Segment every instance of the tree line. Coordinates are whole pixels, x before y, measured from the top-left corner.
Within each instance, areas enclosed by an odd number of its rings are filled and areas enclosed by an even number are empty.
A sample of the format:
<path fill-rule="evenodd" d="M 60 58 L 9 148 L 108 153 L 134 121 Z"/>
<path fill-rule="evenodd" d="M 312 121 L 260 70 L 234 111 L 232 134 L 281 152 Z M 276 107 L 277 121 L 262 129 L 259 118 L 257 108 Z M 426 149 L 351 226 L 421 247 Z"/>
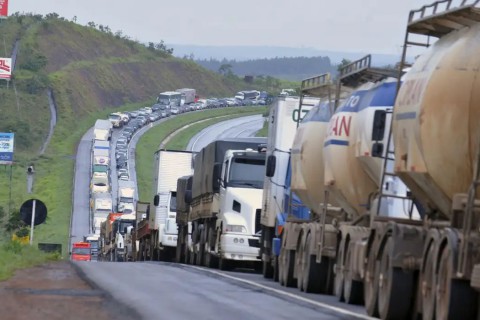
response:
<path fill-rule="evenodd" d="M 320 57 L 282 57 L 258 59 L 242 61 L 238 61 L 234 59 L 225 59 L 220 60 L 211 58 L 209 59 L 196 59 L 195 61 L 202 66 L 210 70 L 224 74 L 230 72 L 240 76 L 251 75 L 255 76 L 262 75 L 296 81 L 327 72 L 336 73 L 337 66 L 333 65 L 328 57 Z M 194 59 L 193 54 L 187 58 Z"/>

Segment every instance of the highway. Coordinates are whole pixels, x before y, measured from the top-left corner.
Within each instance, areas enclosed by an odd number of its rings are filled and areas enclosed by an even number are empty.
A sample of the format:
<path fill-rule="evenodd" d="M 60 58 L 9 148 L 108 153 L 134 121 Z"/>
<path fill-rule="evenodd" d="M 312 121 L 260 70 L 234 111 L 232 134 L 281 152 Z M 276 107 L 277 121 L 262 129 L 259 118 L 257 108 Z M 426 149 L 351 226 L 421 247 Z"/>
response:
<path fill-rule="evenodd" d="M 371 319 L 365 313 L 363 306 L 353 306 L 340 303 L 332 296 L 304 293 L 295 288 L 286 288 L 249 270 L 222 271 L 200 267 L 172 263 L 154 262 L 116 263 L 102 262 L 100 263 L 77 263 L 89 279 L 116 299 L 134 309 L 145 319 L 163 319 L 167 318 L 178 319 L 293 319 Z M 91 146 L 91 132 L 86 132 L 79 145 L 75 176 L 74 208 L 72 222 L 72 241 L 80 238 L 88 231 L 88 199 L 90 158 L 81 155 L 89 154 Z M 201 131 L 193 137 L 188 145 L 187 150 L 198 151 L 210 142 L 218 138 L 241 137 L 253 136 L 263 126 L 263 118 L 259 116 L 250 116 L 220 122 Z M 131 179 L 135 179 L 135 146 L 140 136 L 150 128 L 144 127 L 133 137 L 129 147 L 129 166 Z M 116 193 L 115 164 L 113 153 L 112 172 L 112 195 Z M 112 138 L 113 146 L 120 131 L 116 130 Z M 154 125 L 159 125 L 164 121 L 159 121 Z"/>

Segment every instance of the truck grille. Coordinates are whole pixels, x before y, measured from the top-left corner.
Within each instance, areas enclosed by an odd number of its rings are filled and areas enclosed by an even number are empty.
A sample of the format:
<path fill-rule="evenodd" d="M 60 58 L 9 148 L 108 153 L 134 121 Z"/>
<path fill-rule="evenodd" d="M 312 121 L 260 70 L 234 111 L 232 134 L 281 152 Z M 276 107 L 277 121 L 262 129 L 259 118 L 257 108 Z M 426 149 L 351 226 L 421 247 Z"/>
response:
<path fill-rule="evenodd" d="M 248 239 L 249 246 L 252 247 L 260 248 L 260 243 L 259 239 Z"/>
<path fill-rule="evenodd" d="M 255 220 L 255 233 L 258 233 L 261 229 L 261 223 L 260 225 L 261 217 L 261 209 L 257 209 L 256 211 Z"/>

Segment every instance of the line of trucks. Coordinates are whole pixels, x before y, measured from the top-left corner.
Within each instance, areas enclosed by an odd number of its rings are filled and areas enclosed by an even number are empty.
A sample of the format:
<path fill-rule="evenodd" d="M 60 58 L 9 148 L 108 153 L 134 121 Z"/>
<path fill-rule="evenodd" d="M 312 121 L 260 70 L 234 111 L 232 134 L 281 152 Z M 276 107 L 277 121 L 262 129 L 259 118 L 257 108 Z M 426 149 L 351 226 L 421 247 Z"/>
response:
<path fill-rule="evenodd" d="M 124 261 L 132 260 L 131 256 L 132 250 L 130 233 L 135 221 L 135 196 L 136 186 L 134 182 L 129 180 L 118 180 L 117 184 L 116 207 L 114 207 L 114 199 L 111 192 L 112 181 L 112 177 L 110 168 L 112 164 L 111 159 L 112 152 L 111 141 L 112 131 L 113 127 L 121 127 L 115 125 L 114 121 L 110 119 L 108 120 L 98 119 L 94 125 L 91 155 L 90 211 L 89 216 L 91 233 L 84 236 L 84 242 L 91 244 L 91 254 L 92 260 Z"/>
<path fill-rule="evenodd" d="M 302 81 L 300 97 L 280 97 L 270 109 L 268 141 L 227 140 L 215 141 L 196 154 L 162 150 L 156 153 L 158 169 L 167 153 L 175 159 L 185 157 L 185 167 L 174 174 L 176 161 L 172 160 L 169 172 L 157 171 L 157 183 L 153 204 L 139 203 L 137 207 L 137 227 L 135 231 L 135 260 L 172 259 L 175 251 L 175 261 L 225 269 L 248 263 L 259 265 L 265 277 L 306 292 L 333 294 L 341 301 L 352 304 L 364 304 L 369 315 L 387 319 L 477 319 L 480 284 L 480 203 L 478 187 L 480 183 L 480 83 L 478 79 L 480 62 L 480 16 L 479 1 L 463 1 L 457 6 L 448 0 L 437 2 L 410 12 L 399 71 L 372 67 L 370 55 L 341 68 L 336 82 L 327 74 Z M 415 45 L 428 48 L 411 66 L 406 62 L 407 50 Z M 168 187 L 159 182 L 168 174 Z"/>

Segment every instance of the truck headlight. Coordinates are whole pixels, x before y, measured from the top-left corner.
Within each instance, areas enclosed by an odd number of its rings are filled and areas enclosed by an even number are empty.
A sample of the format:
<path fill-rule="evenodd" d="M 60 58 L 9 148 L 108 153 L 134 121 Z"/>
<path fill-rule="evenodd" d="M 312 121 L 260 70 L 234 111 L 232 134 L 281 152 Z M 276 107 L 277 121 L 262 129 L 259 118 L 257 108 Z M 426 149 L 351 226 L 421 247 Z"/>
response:
<path fill-rule="evenodd" d="M 225 232 L 236 233 L 246 233 L 247 231 L 245 227 L 241 225 L 227 225 L 225 229 Z"/>

